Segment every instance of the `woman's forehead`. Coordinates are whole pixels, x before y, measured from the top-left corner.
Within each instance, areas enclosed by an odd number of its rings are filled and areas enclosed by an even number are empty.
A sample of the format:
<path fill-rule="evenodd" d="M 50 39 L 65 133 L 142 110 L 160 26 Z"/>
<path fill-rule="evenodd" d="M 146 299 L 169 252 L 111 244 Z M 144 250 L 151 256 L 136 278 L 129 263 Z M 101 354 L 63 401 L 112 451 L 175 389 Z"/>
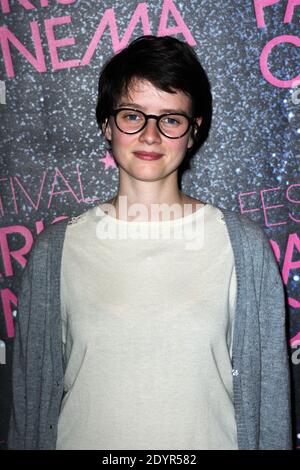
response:
<path fill-rule="evenodd" d="M 168 92 L 156 87 L 156 86 L 149 81 L 136 78 L 130 82 L 126 90 L 124 90 L 119 99 L 118 106 L 136 105 L 139 108 L 160 107 L 162 112 L 166 112 L 169 110 L 175 111 L 181 110 L 184 112 L 190 112 L 192 105 L 190 96 L 180 90 L 172 90 L 172 92 Z"/>

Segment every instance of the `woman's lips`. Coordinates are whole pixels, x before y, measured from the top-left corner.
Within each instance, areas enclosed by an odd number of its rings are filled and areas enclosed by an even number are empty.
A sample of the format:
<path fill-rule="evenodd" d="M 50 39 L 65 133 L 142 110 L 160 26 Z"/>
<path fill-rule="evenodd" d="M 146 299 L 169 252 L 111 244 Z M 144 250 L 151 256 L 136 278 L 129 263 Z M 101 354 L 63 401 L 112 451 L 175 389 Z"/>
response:
<path fill-rule="evenodd" d="M 136 151 L 138 152 L 133 152 L 135 156 L 143 160 L 156 160 L 162 157 L 164 155 L 154 152 Z"/>

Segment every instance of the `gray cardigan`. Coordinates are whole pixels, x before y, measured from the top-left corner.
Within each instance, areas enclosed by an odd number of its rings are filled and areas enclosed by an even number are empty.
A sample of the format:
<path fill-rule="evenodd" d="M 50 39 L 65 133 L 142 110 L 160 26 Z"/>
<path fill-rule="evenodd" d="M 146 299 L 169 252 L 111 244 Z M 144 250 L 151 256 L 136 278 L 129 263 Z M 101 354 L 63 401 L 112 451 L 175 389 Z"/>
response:
<path fill-rule="evenodd" d="M 229 234 L 234 254 L 237 279 L 237 301 L 234 325 L 232 366 L 235 414 L 239 449 L 291 449 L 290 382 L 285 325 L 285 305 L 283 287 L 279 269 L 266 235 L 259 225 L 245 216 L 228 210 L 221 209 Z M 69 220 L 65 219 L 49 226 L 37 237 L 24 271 L 18 297 L 18 310 L 13 355 L 13 403 L 9 431 L 8 446 L 12 449 L 56 449 L 57 426 L 64 385 L 64 369 L 61 338 L 60 288 L 60 267 L 65 231 Z"/>

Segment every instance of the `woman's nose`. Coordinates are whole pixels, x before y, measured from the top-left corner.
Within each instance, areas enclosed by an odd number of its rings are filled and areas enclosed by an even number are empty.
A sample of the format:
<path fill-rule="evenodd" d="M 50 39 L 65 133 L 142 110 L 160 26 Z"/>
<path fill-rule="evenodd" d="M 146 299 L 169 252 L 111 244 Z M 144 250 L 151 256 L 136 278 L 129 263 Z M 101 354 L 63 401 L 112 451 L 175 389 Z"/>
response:
<path fill-rule="evenodd" d="M 161 134 L 157 126 L 157 121 L 154 119 L 149 119 L 145 127 L 141 132 L 139 138 L 140 141 L 144 141 L 150 144 L 153 143 L 160 143 L 161 141 Z"/>

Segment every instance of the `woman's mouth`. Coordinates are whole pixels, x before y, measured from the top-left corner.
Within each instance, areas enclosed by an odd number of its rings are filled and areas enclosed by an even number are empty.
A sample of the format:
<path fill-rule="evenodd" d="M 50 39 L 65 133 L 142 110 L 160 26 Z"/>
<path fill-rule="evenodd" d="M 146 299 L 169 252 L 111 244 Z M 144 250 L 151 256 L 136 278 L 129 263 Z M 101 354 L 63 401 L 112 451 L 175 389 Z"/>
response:
<path fill-rule="evenodd" d="M 159 159 L 164 155 L 159 153 L 154 152 L 138 151 L 134 152 L 133 152 L 136 157 L 141 159 L 144 160 L 157 160 Z"/>

